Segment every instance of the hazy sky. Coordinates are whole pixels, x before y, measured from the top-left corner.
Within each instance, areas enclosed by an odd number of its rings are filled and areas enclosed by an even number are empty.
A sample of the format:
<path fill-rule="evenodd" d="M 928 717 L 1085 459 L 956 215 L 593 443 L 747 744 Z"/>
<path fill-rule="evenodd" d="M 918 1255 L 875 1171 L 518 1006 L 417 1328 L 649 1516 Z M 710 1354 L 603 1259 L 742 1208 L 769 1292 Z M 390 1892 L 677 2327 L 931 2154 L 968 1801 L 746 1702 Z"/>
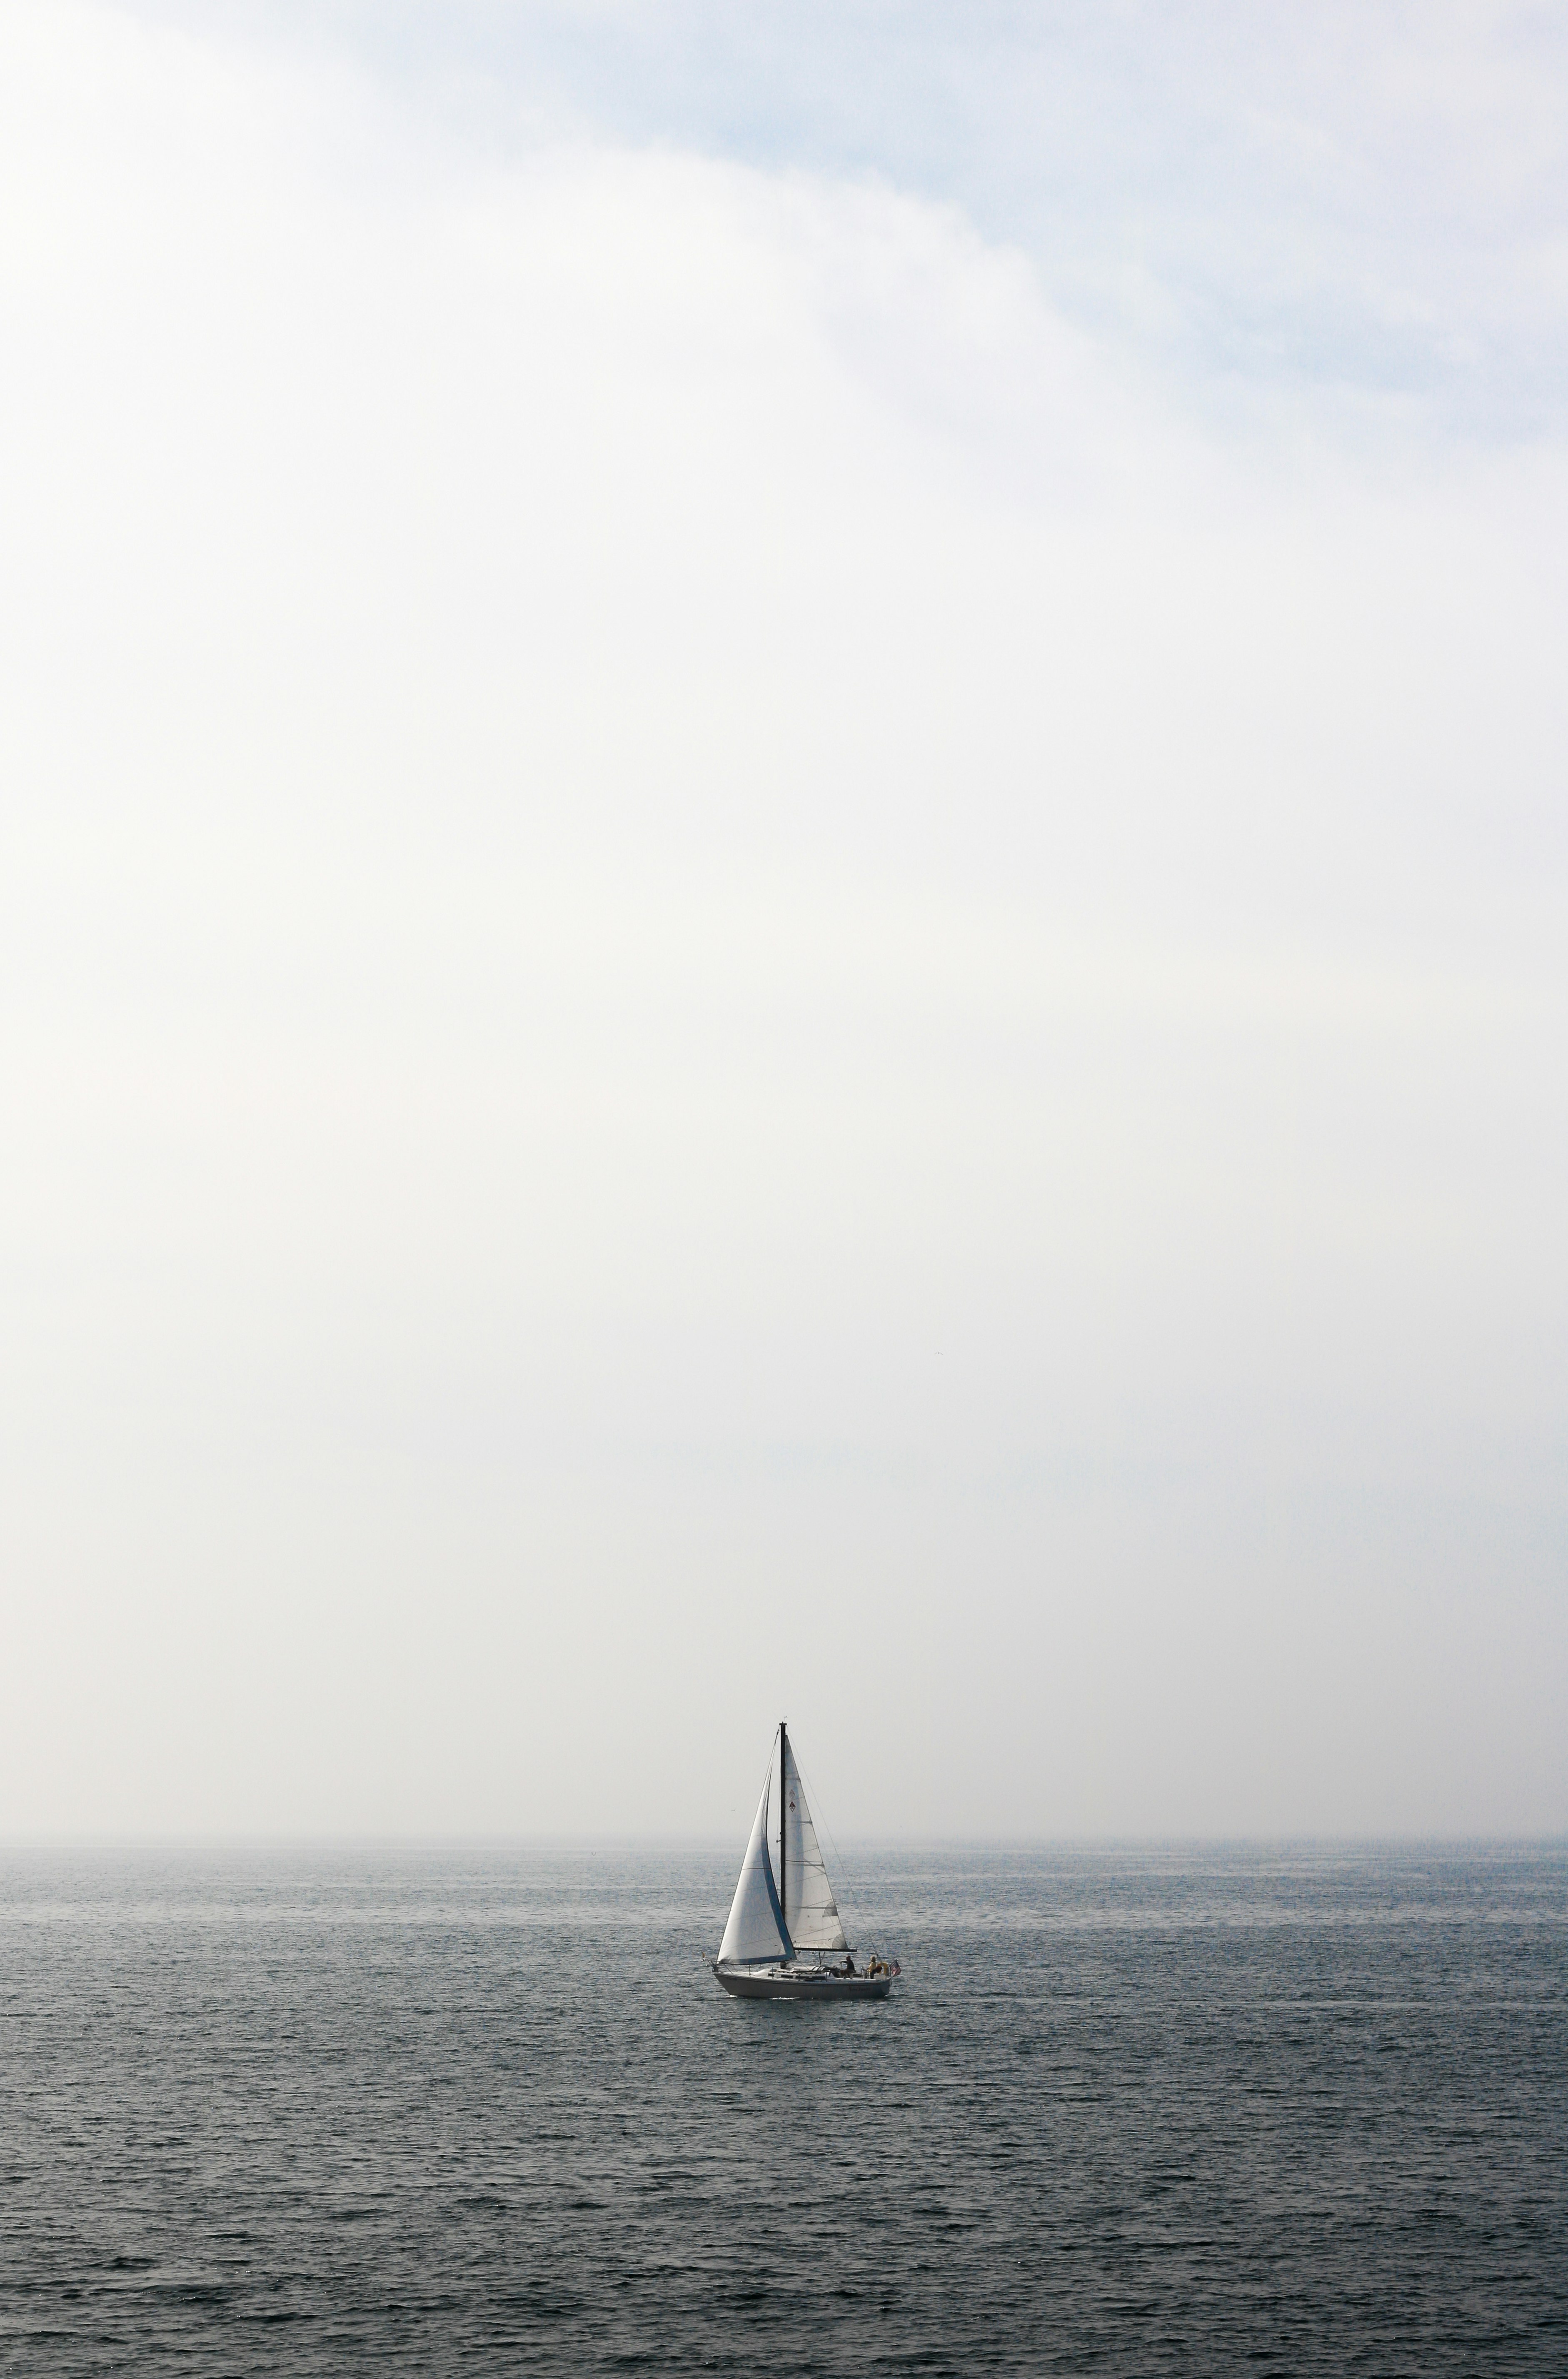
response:
<path fill-rule="evenodd" d="M 836 1833 L 1555 1830 L 1568 1828 L 1568 27 L 1559 10 L 1464 7 L 83 6 L 9 0 L 0 47 L 0 1830 L 705 1830 L 744 1838 L 774 1721 L 786 1714 Z"/>

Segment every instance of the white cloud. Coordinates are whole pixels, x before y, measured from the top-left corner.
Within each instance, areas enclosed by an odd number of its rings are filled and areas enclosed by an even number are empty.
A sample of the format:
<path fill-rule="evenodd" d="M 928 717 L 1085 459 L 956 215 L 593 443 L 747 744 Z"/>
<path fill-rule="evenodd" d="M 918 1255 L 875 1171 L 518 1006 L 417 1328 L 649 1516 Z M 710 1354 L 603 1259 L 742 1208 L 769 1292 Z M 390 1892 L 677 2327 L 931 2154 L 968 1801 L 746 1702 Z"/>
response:
<path fill-rule="evenodd" d="M 1562 1132 L 1562 457 L 1550 448 L 1360 460 L 1298 409 L 1229 454 L 1050 307 L 1024 254 L 894 188 L 586 141 L 479 157 L 342 66 L 55 7 L 6 19 L 4 94 L 0 915 L 8 1338 L 0 1373 L 11 1665 L 0 1775 L 14 1826 L 701 1824 L 729 1816 L 782 1691 L 836 1810 L 872 1824 L 1067 1827 L 1562 1823 L 1560 1412 Z M 916 1720 L 931 1763 L 894 1778 L 880 1746 Z M 657 1737 L 666 1802 L 629 1798 Z"/>

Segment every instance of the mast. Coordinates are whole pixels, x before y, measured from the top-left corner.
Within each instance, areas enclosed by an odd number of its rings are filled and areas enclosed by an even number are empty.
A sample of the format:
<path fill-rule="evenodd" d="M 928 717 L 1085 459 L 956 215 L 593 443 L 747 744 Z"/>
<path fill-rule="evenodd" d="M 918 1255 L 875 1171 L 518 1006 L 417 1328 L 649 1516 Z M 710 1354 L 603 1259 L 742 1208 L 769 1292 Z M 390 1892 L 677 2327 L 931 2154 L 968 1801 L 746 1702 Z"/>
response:
<path fill-rule="evenodd" d="M 779 1903 L 781 1908 L 787 1911 L 787 1874 L 786 1870 L 787 1841 L 786 1773 L 787 1721 L 780 1721 L 779 1733 L 780 1753 L 780 1800 Z"/>

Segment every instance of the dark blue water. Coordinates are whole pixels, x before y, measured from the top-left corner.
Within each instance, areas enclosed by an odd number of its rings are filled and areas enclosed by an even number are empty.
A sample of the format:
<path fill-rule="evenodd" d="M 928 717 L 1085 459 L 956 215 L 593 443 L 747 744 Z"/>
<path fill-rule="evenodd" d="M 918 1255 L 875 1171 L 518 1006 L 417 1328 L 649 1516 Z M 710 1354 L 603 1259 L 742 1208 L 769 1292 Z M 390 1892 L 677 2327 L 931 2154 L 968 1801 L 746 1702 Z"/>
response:
<path fill-rule="evenodd" d="M 783 2371 L 1496 2373 L 1568 2371 L 1568 1853 L 899 1854 L 862 1855 L 854 1908 L 905 1967 L 888 2005 L 826 2009 L 731 2001 L 707 1974 L 737 1864 L 726 1851 L 9 1854 L 0 1857 L 0 2367 L 48 2373 Z"/>

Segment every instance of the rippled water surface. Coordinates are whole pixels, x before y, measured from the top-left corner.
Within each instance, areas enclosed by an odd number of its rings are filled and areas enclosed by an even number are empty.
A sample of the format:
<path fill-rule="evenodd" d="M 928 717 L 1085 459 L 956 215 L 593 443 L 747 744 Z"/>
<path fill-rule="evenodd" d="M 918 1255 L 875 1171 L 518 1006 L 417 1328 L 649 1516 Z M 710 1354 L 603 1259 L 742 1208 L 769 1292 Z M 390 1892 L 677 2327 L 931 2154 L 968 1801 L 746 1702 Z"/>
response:
<path fill-rule="evenodd" d="M 850 1859 L 857 1938 L 896 1950 L 905 1972 L 889 2004 L 826 2009 L 730 2000 L 708 1975 L 738 1850 L 0 1854 L 0 2368 L 45 2372 L 636 2371 L 953 2372 L 1560 2373 L 1568 2368 L 1568 1852 L 863 1853 Z"/>

